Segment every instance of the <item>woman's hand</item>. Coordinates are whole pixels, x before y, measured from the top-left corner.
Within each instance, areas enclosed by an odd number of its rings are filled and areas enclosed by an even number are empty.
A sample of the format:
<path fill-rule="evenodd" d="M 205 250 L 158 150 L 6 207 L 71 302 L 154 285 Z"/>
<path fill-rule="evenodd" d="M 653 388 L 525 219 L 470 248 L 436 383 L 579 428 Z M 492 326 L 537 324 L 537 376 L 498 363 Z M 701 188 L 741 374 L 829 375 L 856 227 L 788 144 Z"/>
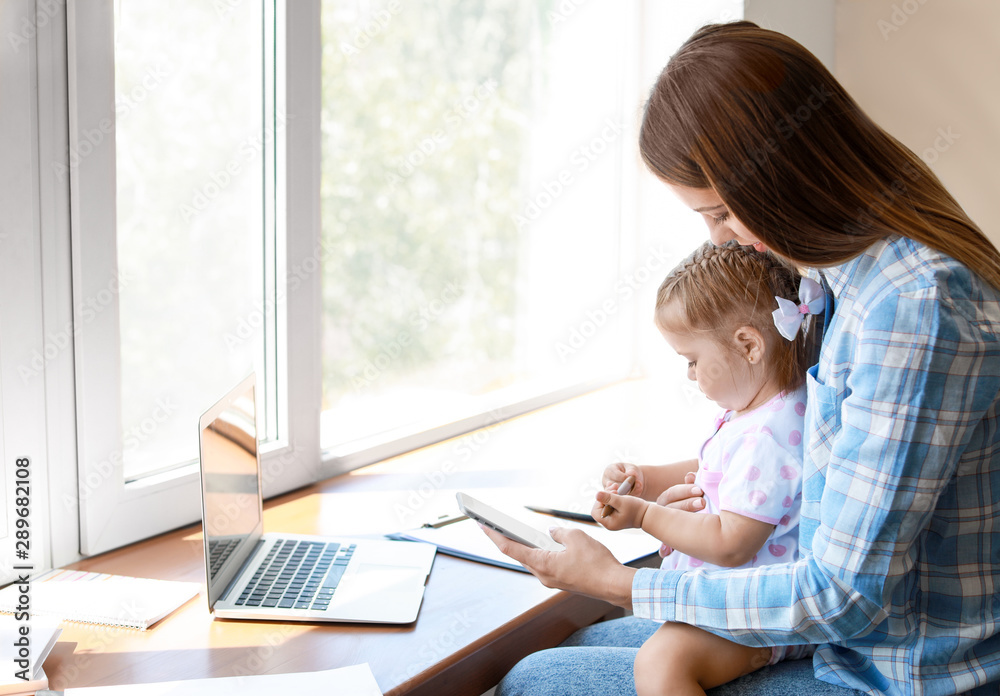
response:
<path fill-rule="evenodd" d="M 512 540 L 493 530 L 483 528 L 484 532 L 504 554 L 521 563 L 547 587 L 561 589 L 593 597 L 628 609 L 632 608 L 631 589 L 635 569 L 624 566 L 618 562 L 607 548 L 579 529 L 557 528 L 550 530 L 553 538 L 566 547 L 562 552 L 552 552 L 528 547 Z"/>
<path fill-rule="evenodd" d="M 704 491 L 694 484 L 696 477 L 695 472 L 688 472 L 685 476 L 685 483 L 672 486 L 658 496 L 656 504 L 690 512 L 697 512 L 705 508 Z"/>
<path fill-rule="evenodd" d="M 685 476 L 685 483 L 676 485 L 663 492 L 657 499 L 656 504 L 690 512 L 697 512 L 705 508 L 704 491 L 694 484 L 696 477 L 696 472 L 688 472 Z M 673 548 L 662 543 L 658 552 L 659 556 L 665 558 L 673 552 Z"/>
<path fill-rule="evenodd" d="M 641 469 L 637 466 L 633 464 L 621 463 L 616 463 L 606 467 L 602 475 L 602 484 L 603 490 L 615 493 L 628 476 L 633 476 L 635 480 L 631 490 L 631 495 L 642 497 L 646 484 L 644 475 Z"/>

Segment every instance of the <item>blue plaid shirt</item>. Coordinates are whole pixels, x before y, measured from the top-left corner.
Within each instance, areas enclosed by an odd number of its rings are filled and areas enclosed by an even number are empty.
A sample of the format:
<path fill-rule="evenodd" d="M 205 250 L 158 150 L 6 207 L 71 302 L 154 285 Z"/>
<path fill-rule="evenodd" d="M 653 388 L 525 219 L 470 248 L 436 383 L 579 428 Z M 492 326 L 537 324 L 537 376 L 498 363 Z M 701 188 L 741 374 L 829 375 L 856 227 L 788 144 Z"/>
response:
<path fill-rule="evenodd" d="M 835 312 L 824 339 L 819 363 L 809 372 L 800 538 L 802 556 L 798 562 L 743 570 L 685 572 L 639 569 L 633 584 L 633 605 L 636 616 L 693 624 L 746 645 L 818 644 L 814 665 L 817 678 L 873 694 L 926 696 L 962 693 L 1000 678 L 1000 403 L 1000 294 L 954 260 L 908 239 L 895 237 L 874 244 L 866 253 L 842 265 L 821 271 L 835 295 Z"/>

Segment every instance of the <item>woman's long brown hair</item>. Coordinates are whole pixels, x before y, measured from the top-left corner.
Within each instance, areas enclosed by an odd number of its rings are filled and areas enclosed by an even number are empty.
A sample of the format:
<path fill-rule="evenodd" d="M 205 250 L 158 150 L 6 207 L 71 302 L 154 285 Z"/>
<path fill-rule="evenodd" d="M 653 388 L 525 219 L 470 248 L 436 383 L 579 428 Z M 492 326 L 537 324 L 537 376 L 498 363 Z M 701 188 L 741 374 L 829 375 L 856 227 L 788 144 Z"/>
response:
<path fill-rule="evenodd" d="M 666 182 L 687 187 L 715 189 L 732 214 L 772 250 L 796 263 L 817 267 L 839 264 L 860 254 L 877 240 L 895 234 L 911 238 L 960 261 L 994 287 L 1000 289 L 1000 254 L 920 158 L 873 122 L 815 56 L 789 37 L 743 21 L 702 27 L 675 54 L 660 75 L 647 103 L 639 138 L 641 156 L 651 171 Z"/>

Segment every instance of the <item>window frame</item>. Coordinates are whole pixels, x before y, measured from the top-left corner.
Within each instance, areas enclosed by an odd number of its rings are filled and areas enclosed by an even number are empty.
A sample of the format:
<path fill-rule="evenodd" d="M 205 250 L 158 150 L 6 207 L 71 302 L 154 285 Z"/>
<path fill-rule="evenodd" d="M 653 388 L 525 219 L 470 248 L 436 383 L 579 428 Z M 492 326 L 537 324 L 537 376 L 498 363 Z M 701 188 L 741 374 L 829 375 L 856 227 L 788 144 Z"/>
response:
<path fill-rule="evenodd" d="M 0 208 L 6 212 L 0 235 L 0 293 L 6 300 L 0 303 L 0 376 L 0 495 L 4 496 L 0 504 L 0 543 L 5 551 L 0 555 L 0 586 L 27 572 L 40 569 L 50 564 L 48 512 L 48 455 L 45 424 L 46 386 L 44 366 L 37 363 L 45 355 L 40 233 L 45 215 L 39 181 L 44 176 L 43 155 L 48 154 L 40 142 L 40 115 L 45 102 L 39 88 L 39 35 L 43 30 L 34 0 L 15 0 L 6 4 L 0 19 L 0 32 L 5 38 L 0 49 L 0 70 L 7 100 L 0 114 L 0 152 L 4 166 L 0 190 Z M 28 509 L 28 558 L 15 557 L 15 508 Z M 29 478 L 15 477 L 19 459 L 29 459 Z M 14 481 L 28 485 L 29 496 L 19 496 Z M 17 498 L 28 497 L 26 506 Z"/>
<path fill-rule="evenodd" d="M 69 178 L 75 381 L 80 553 L 91 556 L 201 519 L 200 484 L 196 462 L 135 481 L 123 480 L 120 380 L 119 314 L 116 295 L 97 312 L 89 311 L 86 298 L 104 298 L 118 278 L 116 247 L 114 107 L 114 0 L 86 1 L 70 0 L 67 5 L 67 83 L 69 116 L 69 153 L 76 153 L 76 161 L 65 162 Z M 274 20 L 275 36 L 273 46 L 264 40 L 266 74 L 273 78 L 265 86 L 265 102 L 274 144 L 262 164 L 275 176 L 265 188 L 267 222 L 265 259 L 269 269 L 262 281 L 275 289 L 273 301 L 266 302 L 265 319 L 275 331 L 265 348 L 276 353 L 277 376 L 259 375 L 260 381 L 279 385 L 267 402 L 277 406 L 278 439 L 262 447 L 263 493 L 269 497 L 319 480 L 315 462 L 319 436 L 311 434 L 305 386 L 318 358 L 298 349 L 294 360 L 287 359 L 288 333 L 310 335 L 309 298 L 316 284 L 291 275 L 291 259 L 305 260 L 313 251 L 302 253 L 312 221 L 300 198 L 311 180 L 309 154 L 303 144 L 313 137 L 306 114 L 295 113 L 284 128 L 276 128 L 274 113 L 292 114 L 300 102 L 308 104 L 308 62 L 318 46 L 309 41 L 311 10 L 319 10 L 317 2 L 264 2 L 265 21 Z M 288 229 L 303 229 L 301 238 L 286 233 Z"/>

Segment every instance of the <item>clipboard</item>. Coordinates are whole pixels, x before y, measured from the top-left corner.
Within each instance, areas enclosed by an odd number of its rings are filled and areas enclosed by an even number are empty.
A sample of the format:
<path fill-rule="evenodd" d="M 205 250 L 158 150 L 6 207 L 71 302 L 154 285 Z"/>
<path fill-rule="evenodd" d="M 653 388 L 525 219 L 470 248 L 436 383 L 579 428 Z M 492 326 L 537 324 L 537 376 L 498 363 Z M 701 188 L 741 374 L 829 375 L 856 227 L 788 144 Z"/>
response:
<path fill-rule="evenodd" d="M 482 531 L 476 522 L 462 515 L 462 519 L 450 524 L 438 526 L 426 526 L 385 535 L 388 539 L 429 543 L 435 545 L 439 552 L 460 558 L 524 572 L 528 572 L 521 564 L 502 554 Z"/>
<path fill-rule="evenodd" d="M 435 527 L 424 526 L 386 535 L 389 539 L 421 542 L 434 544 L 439 552 L 460 558 L 523 572 L 528 572 L 521 564 L 502 554 L 474 521 L 463 516 L 459 521 Z M 580 529 L 607 547 L 619 562 L 625 564 L 657 553 L 660 547 L 660 541 L 640 530 L 610 531 L 598 525 L 563 519 L 524 510 L 518 517 L 531 526 L 541 529 L 557 526 Z M 455 517 L 461 516 L 456 509 Z"/>

